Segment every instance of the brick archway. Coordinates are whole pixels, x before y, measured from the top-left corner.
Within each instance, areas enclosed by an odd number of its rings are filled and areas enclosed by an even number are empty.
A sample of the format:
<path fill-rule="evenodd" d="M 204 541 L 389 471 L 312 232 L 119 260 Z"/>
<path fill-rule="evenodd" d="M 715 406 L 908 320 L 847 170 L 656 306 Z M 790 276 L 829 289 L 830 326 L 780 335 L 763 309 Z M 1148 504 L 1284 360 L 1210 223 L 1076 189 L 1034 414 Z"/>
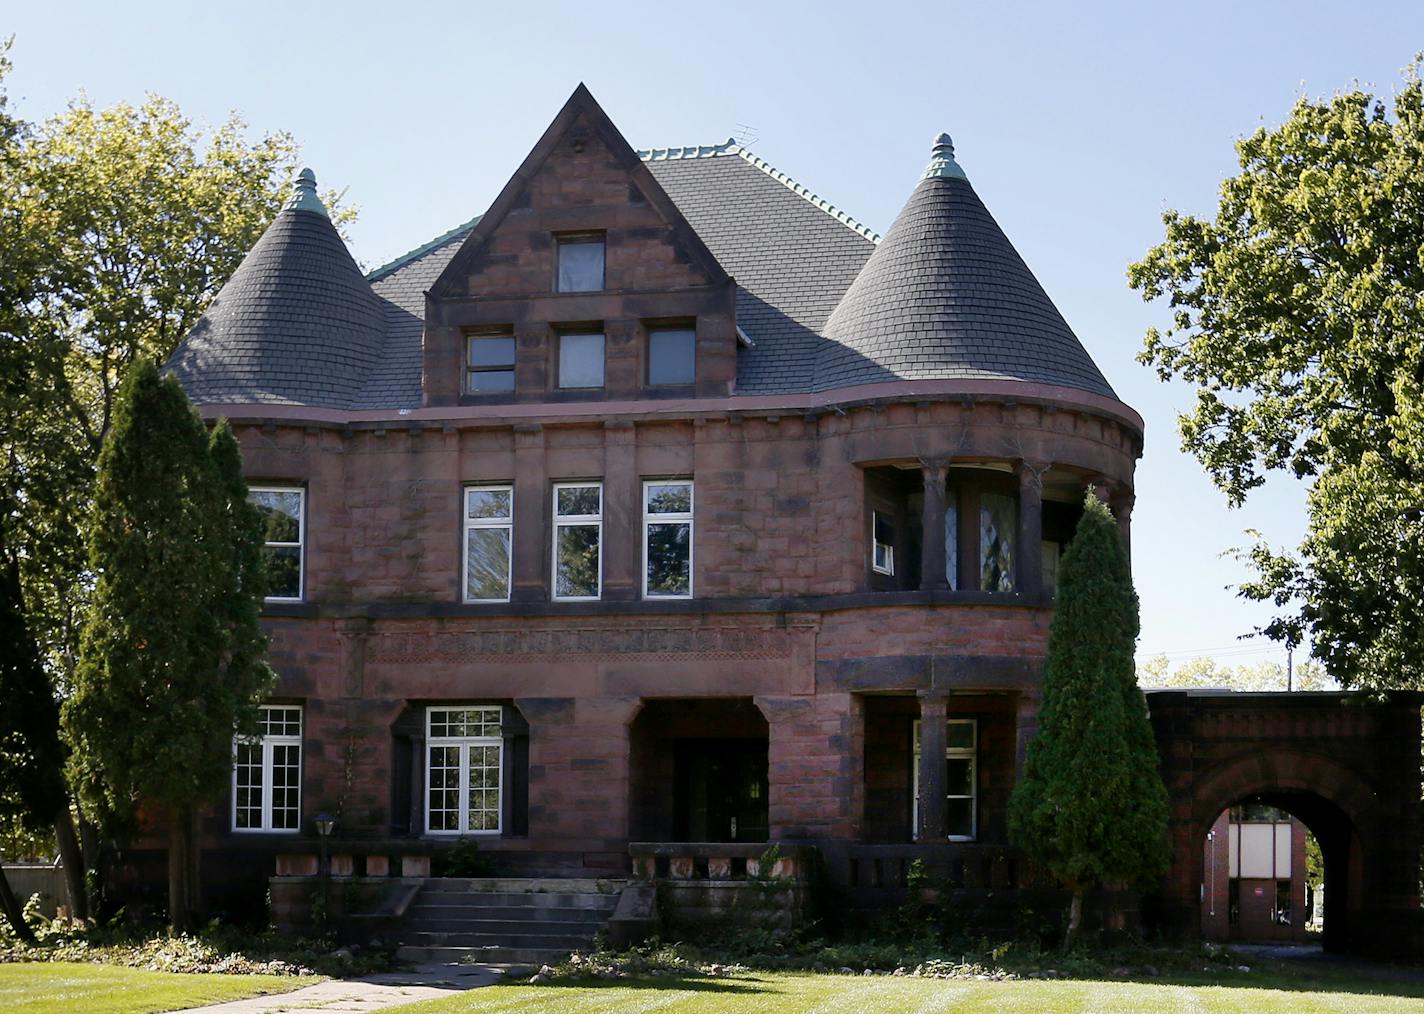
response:
<path fill-rule="evenodd" d="M 1163 931 L 1183 937 L 1199 934 L 1205 835 L 1223 809 L 1248 799 L 1273 804 L 1294 814 L 1316 835 L 1326 862 L 1325 947 L 1332 949 L 1417 956 L 1424 941 L 1419 908 L 1421 825 L 1419 800 L 1420 694 L 1401 694 L 1382 704 L 1351 694 L 1248 694 L 1154 691 L 1147 694 L 1163 777 L 1171 798 L 1172 866 L 1155 901 L 1155 921 Z"/>

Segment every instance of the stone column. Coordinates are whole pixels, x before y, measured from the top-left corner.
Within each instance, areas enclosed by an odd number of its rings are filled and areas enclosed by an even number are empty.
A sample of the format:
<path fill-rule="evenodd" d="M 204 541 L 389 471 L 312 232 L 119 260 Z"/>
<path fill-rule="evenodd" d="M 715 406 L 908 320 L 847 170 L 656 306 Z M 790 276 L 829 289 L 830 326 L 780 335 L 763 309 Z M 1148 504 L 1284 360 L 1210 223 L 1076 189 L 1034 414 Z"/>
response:
<path fill-rule="evenodd" d="M 641 568 L 644 564 L 641 527 L 641 486 L 636 466 L 635 430 L 632 423 L 625 421 L 609 421 L 604 424 L 603 553 L 603 599 L 611 601 L 632 601 L 641 597 Z"/>
<path fill-rule="evenodd" d="M 942 842 L 945 838 L 945 766 L 947 695 L 942 692 L 921 691 L 919 695 L 920 718 L 919 788 L 918 811 L 918 838 L 920 842 Z"/>
<path fill-rule="evenodd" d="M 551 511 L 549 486 L 546 470 L 544 435 L 540 424 L 519 424 L 514 427 L 514 498 L 515 520 L 513 536 L 513 577 L 512 600 L 516 602 L 534 602 L 547 600 Z"/>
<path fill-rule="evenodd" d="M 1025 768 L 1028 746 L 1037 731 L 1039 706 L 1041 702 L 1037 695 L 1026 691 L 1020 691 L 1016 703 L 1016 746 L 1015 785 L 1022 780 Z"/>
<path fill-rule="evenodd" d="M 1030 599 L 1036 599 L 1042 592 L 1042 477 L 1048 466 L 1044 463 L 1025 461 L 1018 466 L 1019 492 L 1016 561 L 1016 590 Z"/>
<path fill-rule="evenodd" d="M 943 590 L 949 587 L 946 571 L 946 542 L 945 523 L 947 466 L 942 463 L 923 463 L 922 468 L 923 484 L 921 590 Z"/>

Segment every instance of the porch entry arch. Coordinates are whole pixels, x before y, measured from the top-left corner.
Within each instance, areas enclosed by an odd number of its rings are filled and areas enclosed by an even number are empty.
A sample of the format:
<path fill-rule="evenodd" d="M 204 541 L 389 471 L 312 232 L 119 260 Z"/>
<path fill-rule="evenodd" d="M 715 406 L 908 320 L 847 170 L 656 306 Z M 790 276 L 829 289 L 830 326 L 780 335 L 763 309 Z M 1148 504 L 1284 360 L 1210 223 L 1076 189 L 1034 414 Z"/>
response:
<path fill-rule="evenodd" d="M 1169 936 L 1197 938 L 1202 934 L 1206 835 L 1223 810 L 1247 800 L 1275 806 L 1294 815 L 1316 836 L 1325 861 L 1325 947 L 1416 959 L 1424 950 L 1424 915 L 1420 909 L 1420 859 L 1424 841 L 1424 818 L 1420 805 L 1421 693 L 1394 692 L 1385 699 L 1349 692 L 1310 693 L 1149 690 L 1146 695 L 1159 755 L 1159 767 L 1170 799 L 1171 868 L 1148 906 L 1157 930 Z"/>
<path fill-rule="evenodd" d="M 1370 821 L 1376 794 L 1358 775 L 1321 753 L 1286 750 L 1264 756 L 1246 753 L 1221 763 L 1202 777 L 1193 806 L 1191 840 L 1195 842 L 1193 875 L 1199 884 L 1209 884 L 1204 847 L 1207 836 L 1223 811 L 1244 803 L 1261 803 L 1284 810 L 1301 821 L 1319 843 L 1325 866 L 1323 945 L 1329 951 L 1345 951 L 1350 939 L 1350 921 L 1359 917 L 1363 847 L 1358 827 Z"/>

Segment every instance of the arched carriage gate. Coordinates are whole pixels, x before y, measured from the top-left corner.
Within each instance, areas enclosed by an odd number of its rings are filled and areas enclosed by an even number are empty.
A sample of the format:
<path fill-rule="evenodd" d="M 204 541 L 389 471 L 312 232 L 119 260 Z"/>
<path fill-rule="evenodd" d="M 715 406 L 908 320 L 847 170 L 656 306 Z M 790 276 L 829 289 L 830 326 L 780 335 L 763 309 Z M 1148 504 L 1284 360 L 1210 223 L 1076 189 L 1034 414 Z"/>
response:
<path fill-rule="evenodd" d="M 1167 936 L 1192 937 L 1200 933 L 1207 833 L 1223 809 L 1245 802 L 1269 803 L 1296 815 L 1317 838 L 1325 863 L 1324 947 L 1415 959 L 1424 953 L 1424 922 L 1420 913 L 1421 837 L 1421 693 L 1398 693 L 1383 702 L 1352 693 L 1249 693 L 1159 690 L 1146 694 L 1163 776 L 1171 801 L 1172 866 L 1159 896 L 1148 906 L 1155 923 Z"/>

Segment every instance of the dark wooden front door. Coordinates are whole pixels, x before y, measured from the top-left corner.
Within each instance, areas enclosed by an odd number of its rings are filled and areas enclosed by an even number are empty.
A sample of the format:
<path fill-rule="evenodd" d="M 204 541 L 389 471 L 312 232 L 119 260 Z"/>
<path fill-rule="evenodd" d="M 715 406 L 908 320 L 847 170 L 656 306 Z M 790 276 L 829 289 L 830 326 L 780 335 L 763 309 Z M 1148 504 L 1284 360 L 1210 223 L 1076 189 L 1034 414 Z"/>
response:
<path fill-rule="evenodd" d="M 768 837 L 767 780 L 767 744 L 765 740 L 737 739 L 687 739 L 678 741 L 675 756 L 675 830 L 679 840 L 695 842 L 764 842 Z"/>

